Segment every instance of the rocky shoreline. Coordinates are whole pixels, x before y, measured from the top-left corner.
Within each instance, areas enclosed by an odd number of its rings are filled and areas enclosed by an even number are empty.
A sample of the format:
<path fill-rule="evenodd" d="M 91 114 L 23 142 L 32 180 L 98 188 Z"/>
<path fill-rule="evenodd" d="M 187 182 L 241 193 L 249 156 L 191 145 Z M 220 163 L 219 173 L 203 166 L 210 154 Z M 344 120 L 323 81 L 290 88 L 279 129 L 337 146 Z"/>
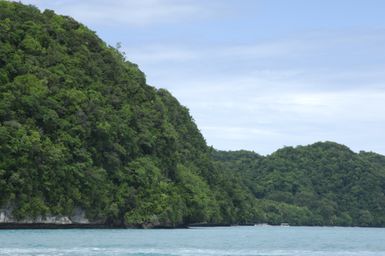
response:
<path fill-rule="evenodd" d="M 164 229 L 183 228 L 187 228 L 188 226 L 184 224 L 174 225 L 167 223 L 159 223 L 127 224 L 113 224 L 109 223 L 104 220 L 90 220 L 87 218 L 84 210 L 80 208 L 76 208 L 71 216 L 59 216 L 53 215 L 39 216 L 22 219 L 16 219 L 12 213 L 13 207 L 7 207 L 0 210 L 0 229 L 76 229 L 119 229 L 130 228 L 153 229 L 160 228 Z"/>
<path fill-rule="evenodd" d="M 46 228 L 50 229 L 59 228 L 97 228 L 108 227 L 102 220 L 96 221 L 91 221 L 87 218 L 84 210 L 80 208 L 75 208 L 72 215 L 70 216 L 54 215 L 50 215 L 30 217 L 22 219 L 18 219 L 13 216 L 13 207 L 6 207 L 0 210 L 0 229 L 8 229 L 31 228 Z"/>
<path fill-rule="evenodd" d="M 68 224 L 42 223 L 32 223 L 12 222 L 7 223 L 0 223 L 0 230 L 3 229 L 126 229 L 130 228 L 137 229 L 183 229 L 188 228 L 191 226 L 181 224 L 181 225 L 172 226 L 147 224 L 145 225 L 119 225 L 97 224 L 91 224 L 93 223 L 85 224 L 74 223 Z"/>
<path fill-rule="evenodd" d="M 0 229 L 79 229 L 77 228 L 86 229 L 101 229 L 120 228 L 125 228 L 123 227 L 112 227 L 107 225 L 101 224 L 65 224 L 43 223 L 19 223 L 16 222 L 12 223 L 0 223 Z"/>

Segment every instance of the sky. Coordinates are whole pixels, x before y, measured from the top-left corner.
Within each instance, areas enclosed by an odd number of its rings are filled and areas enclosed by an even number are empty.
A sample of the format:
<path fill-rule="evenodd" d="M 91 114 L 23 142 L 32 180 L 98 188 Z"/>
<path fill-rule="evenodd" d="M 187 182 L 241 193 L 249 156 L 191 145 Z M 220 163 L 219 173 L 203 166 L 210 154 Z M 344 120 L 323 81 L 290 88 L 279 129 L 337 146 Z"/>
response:
<path fill-rule="evenodd" d="M 27 4 L 32 4 L 42 9 L 53 9 L 57 14 L 69 15 L 86 25 L 111 46 L 115 46 L 120 42 L 128 60 L 137 64 L 146 75 L 148 84 L 169 90 L 190 112 L 209 145 L 222 150 L 248 149 L 264 155 L 269 154 L 284 146 L 306 145 L 319 141 L 333 141 L 347 145 L 354 151 L 366 150 L 385 154 L 385 0 L 219 0 L 21 0 Z"/>

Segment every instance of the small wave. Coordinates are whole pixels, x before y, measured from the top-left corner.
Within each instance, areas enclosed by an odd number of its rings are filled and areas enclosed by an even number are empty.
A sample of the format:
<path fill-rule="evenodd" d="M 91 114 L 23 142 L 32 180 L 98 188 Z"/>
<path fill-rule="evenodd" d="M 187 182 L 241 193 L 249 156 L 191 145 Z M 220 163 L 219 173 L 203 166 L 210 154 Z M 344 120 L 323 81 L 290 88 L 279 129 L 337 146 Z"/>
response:
<path fill-rule="evenodd" d="M 385 255 L 385 252 L 363 251 L 322 251 L 300 250 L 247 250 L 249 249 L 237 250 L 211 249 L 183 248 L 168 249 L 160 248 L 62 248 L 64 249 L 56 248 L 0 248 L 0 255 L 3 256 L 60 256 L 106 256 L 104 255 L 121 256 L 133 255 L 140 256 L 376 256 Z"/>

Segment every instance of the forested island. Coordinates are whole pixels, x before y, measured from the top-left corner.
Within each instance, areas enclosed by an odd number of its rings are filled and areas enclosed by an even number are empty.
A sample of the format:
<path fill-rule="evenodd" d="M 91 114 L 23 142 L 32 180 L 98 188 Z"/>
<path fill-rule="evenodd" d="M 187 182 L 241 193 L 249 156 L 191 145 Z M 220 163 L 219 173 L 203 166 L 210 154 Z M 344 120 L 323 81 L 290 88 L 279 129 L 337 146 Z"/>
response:
<path fill-rule="evenodd" d="M 92 31 L 70 17 L 57 15 L 51 10 L 41 11 L 35 7 L 12 2 L 0 1 L 0 228 L 34 225 L 61 225 L 117 227 L 176 227 L 194 224 L 219 225 L 266 223 L 277 225 L 283 223 L 297 225 L 385 226 L 385 156 L 370 152 L 355 153 L 345 146 L 331 142 L 319 142 L 309 146 L 285 147 L 267 156 L 247 151 L 219 151 L 208 146 L 189 113 L 168 91 L 147 85 L 145 76 L 136 65 L 130 62 L 116 49 L 107 45 Z"/>

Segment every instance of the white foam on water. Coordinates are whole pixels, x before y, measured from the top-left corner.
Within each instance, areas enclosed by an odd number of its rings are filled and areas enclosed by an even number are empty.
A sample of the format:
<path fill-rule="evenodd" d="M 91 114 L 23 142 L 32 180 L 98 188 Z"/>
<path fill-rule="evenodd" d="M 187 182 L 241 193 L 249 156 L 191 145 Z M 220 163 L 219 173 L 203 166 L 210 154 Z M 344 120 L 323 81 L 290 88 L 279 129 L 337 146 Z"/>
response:
<path fill-rule="evenodd" d="M 119 256 L 129 255 L 154 256 L 380 256 L 385 255 L 385 252 L 367 251 L 322 251 L 300 250 L 261 250 L 249 249 L 235 250 L 213 249 L 181 248 L 168 249 L 162 248 L 90 248 L 82 247 L 80 248 L 67 248 L 63 249 L 55 248 L 0 248 L 0 255 L 3 256 L 70 256 L 102 256 L 106 255 Z"/>

